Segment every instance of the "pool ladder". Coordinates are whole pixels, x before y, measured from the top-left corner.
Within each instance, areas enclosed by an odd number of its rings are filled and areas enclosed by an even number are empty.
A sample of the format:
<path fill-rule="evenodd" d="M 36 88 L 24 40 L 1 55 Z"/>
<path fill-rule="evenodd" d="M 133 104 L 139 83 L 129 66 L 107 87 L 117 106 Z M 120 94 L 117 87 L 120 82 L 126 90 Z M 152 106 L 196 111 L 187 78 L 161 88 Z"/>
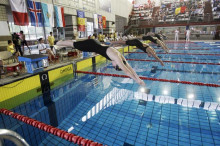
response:
<path fill-rule="evenodd" d="M 3 140 L 5 139 L 8 140 L 12 141 L 16 146 L 29 146 L 29 145 L 20 135 L 13 131 L 5 129 L 0 129 L 0 146 L 3 146 L 4 144 Z"/>

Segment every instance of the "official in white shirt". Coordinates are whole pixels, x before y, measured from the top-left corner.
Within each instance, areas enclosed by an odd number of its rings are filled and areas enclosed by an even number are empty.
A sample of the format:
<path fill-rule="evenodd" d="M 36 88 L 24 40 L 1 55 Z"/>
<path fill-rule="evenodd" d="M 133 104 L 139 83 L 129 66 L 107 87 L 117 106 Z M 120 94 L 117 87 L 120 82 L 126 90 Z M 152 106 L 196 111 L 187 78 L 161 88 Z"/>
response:
<path fill-rule="evenodd" d="M 43 38 L 42 38 L 38 39 L 38 41 L 39 43 L 37 47 L 41 55 L 42 54 L 48 54 L 48 58 L 49 56 L 50 61 L 52 61 L 52 57 L 55 58 L 54 54 L 53 53 L 50 48 L 47 48 L 45 44 L 44 45 L 44 41 Z"/>
<path fill-rule="evenodd" d="M 179 39 L 179 30 L 177 28 L 175 31 L 175 41 L 178 41 Z"/>

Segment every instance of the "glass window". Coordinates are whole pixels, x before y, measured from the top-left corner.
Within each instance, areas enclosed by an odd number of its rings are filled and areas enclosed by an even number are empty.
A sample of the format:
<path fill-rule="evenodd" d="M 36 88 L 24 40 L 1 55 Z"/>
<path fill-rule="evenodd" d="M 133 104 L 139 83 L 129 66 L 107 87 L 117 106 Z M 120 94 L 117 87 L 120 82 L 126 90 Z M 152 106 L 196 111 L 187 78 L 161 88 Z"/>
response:
<path fill-rule="evenodd" d="M 21 29 L 20 28 L 18 25 L 14 25 L 14 22 L 12 22 L 12 28 L 13 32 L 17 32 L 16 33 L 20 32 Z"/>
<path fill-rule="evenodd" d="M 34 26 L 29 26 L 28 29 L 28 33 L 31 34 L 36 34 L 36 30 Z"/>
<path fill-rule="evenodd" d="M 26 37 L 26 40 L 36 40 L 42 37 L 43 38 L 45 39 L 44 36 L 45 38 L 44 33 L 44 29 L 43 27 L 39 27 L 31 26 L 31 24 L 30 22 L 28 26 L 22 26 L 14 25 L 14 22 L 9 22 L 9 24 L 10 32 L 13 33 L 15 32 L 18 33 L 22 30 L 24 33 Z M 47 37 L 52 30 L 52 27 L 45 27 L 45 32 Z"/>
<path fill-rule="evenodd" d="M 37 40 L 37 39 L 36 35 L 29 35 L 30 39 L 29 37 L 29 40 Z M 27 36 L 26 35 L 26 37 L 27 37 Z"/>
<path fill-rule="evenodd" d="M 25 33 L 23 34 L 28 35 L 28 26 L 20 26 L 20 29 Z"/>
<path fill-rule="evenodd" d="M 48 33 L 52 32 L 52 28 L 50 27 L 45 27 L 46 34 L 50 34 Z"/>

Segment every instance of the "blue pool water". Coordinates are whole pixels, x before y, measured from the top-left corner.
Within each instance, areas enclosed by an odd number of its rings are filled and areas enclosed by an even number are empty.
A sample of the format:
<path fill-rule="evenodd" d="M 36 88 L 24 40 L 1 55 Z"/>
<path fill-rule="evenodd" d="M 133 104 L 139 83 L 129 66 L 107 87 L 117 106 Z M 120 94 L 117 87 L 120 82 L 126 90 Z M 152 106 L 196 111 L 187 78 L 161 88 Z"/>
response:
<path fill-rule="evenodd" d="M 148 146 L 157 145 L 220 145 L 220 105 L 220 88 L 212 87 L 163 82 L 144 80 L 150 90 L 149 94 L 139 92 L 139 85 L 130 79 L 124 78 L 105 76 L 85 75 L 79 74 L 76 78 L 71 80 L 51 91 L 51 96 L 54 103 L 51 107 L 45 107 L 42 96 L 37 97 L 29 102 L 16 107 L 13 111 L 26 115 L 48 124 L 57 120 L 58 128 L 109 146 L 132 145 L 139 146 L 150 145 Z M 165 63 L 164 67 L 155 62 L 128 61 L 138 75 L 148 77 L 154 78 L 207 83 L 220 84 L 220 65 L 215 65 L 183 64 L 177 63 Z M 52 146 L 56 145 L 63 146 L 74 144 L 57 137 L 34 128 L 16 120 L 2 115 L 0 127 L 14 130 L 23 136 L 30 145 L 42 145 Z M 168 47 L 175 49 L 169 52 L 174 53 L 220 54 L 220 43 L 203 43 L 193 43 L 185 44 L 181 43 L 177 44 L 167 43 Z M 162 60 L 175 61 L 198 62 L 220 63 L 220 56 L 190 55 L 158 54 Z M 100 67 L 97 72 L 124 74 L 113 69 L 109 62 L 105 65 Z M 144 54 L 138 54 L 133 53 L 125 54 L 127 59 L 153 59 Z M 52 108 L 55 112 L 53 117 L 48 116 Z M 203 104 L 197 106 L 195 101 L 199 101 Z M 156 49 L 157 52 L 164 52 L 160 49 Z M 200 50 L 189 50 L 191 49 L 202 49 Z M 177 50 L 182 48 L 187 50 Z M 152 45 L 155 49 L 157 46 Z M 168 100 L 173 101 L 175 102 L 168 102 Z"/>

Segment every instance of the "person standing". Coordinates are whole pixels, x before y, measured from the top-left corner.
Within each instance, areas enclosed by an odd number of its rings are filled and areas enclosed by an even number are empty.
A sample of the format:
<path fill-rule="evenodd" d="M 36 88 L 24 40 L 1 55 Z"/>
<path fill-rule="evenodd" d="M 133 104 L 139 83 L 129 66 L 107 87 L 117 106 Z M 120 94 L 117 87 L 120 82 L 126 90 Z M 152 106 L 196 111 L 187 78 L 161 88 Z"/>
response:
<path fill-rule="evenodd" d="M 187 28 L 186 33 L 186 41 L 190 41 L 190 33 L 191 33 L 189 28 L 188 30 Z"/>
<path fill-rule="evenodd" d="M 19 38 L 19 37 L 20 36 L 15 33 L 13 33 L 12 36 L 13 43 L 15 46 L 16 52 L 19 51 L 21 56 L 23 56 L 23 53 L 21 49 L 21 42 Z"/>
<path fill-rule="evenodd" d="M 179 30 L 177 28 L 175 31 L 175 41 L 178 41 L 179 39 Z"/>
<path fill-rule="evenodd" d="M 51 31 L 49 37 L 48 35 L 48 40 L 51 50 L 53 50 L 54 43 L 55 39 L 52 32 Z"/>
<path fill-rule="evenodd" d="M 31 50 L 28 45 L 26 40 L 25 35 L 22 30 L 21 32 L 20 30 L 20 37 L 23 53 L 24 51 L 24 46 L 25 44 L 28 48 L 30 53 Z"/>

